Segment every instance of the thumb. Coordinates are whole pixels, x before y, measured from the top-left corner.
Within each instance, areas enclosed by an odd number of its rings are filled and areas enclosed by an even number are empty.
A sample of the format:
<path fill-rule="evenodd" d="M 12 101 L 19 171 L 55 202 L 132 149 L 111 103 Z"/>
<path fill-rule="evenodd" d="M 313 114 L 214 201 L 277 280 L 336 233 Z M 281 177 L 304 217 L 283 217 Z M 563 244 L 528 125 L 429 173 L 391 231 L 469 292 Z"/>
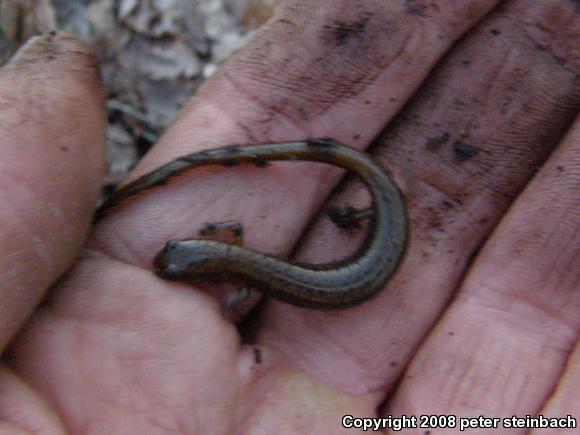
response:
<path fill-rule="evenodd" d="M 71 35 L 64 33 L 52 33 L 32 39 L 0 72 L 0 183 L 0 324 L 0 350 L 12 338 L 40 300 L 46 288 L 50 286 L 75 258 L 85 238 L 97 197 L 103 166 L 105 117 L 101 85 L 95 66 L 95 61 L 88 48 Z"/>

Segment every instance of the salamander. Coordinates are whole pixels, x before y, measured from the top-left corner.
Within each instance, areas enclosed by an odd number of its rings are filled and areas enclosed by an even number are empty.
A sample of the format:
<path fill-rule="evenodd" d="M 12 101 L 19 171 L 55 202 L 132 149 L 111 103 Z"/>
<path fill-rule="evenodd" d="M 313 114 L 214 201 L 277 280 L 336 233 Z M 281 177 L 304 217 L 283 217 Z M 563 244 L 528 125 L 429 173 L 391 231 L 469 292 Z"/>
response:
<path fill-rule="evenodd" d="M 141 177 L 123 187 L 100 207 L 98 214 L 99 218 L 128 199 L 153 187 L 164 184 L 168 178 L 197 167 L 211 165 L 233 166 L 243 163 L 250 163 L 262 167 L 270 161 L 311 161 L 329 164 L 351 171 L 360 177 L 371 194 L 373 211 L 365 240 L 355 254 L 344 260 L 322 264 L 310 264 L 288 261 L 231 244 L 213 240 L 199 239 L 169 241 L 154 259 L 154 270 L 162 278 L 187 282 L 195 282 L 207 280 L 241 283 L 278 299 L 297 306 L 316 309 L 339 309 L 355 305 L 370 298 L 383 288 L 388 279 L 393 275 L 404 253 L 407 240 L 407 221 L 403 199 L 397 187 L 385 170 L 364 153 L 329 138 L 243 146 L 230 146 L 202 151 L 180 157 Z"/>

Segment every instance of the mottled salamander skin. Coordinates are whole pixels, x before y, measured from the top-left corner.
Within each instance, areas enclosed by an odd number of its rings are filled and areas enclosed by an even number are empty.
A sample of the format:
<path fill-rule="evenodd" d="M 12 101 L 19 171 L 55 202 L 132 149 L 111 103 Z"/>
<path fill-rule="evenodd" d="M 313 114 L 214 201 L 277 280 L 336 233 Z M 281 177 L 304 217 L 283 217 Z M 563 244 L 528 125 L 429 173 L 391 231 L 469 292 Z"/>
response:
<path fill-rule="evenodd" d="M 311 139 L 313 140 L 244 146 L 231 146 L 203 151 L 181 157 L 139 178 L 121 189 L 100 208 L 97 217 L 101 216 L 129 198 L 155 186 L 165 184 L 168 178 L 196 167 L 211 165 L 233 166 L 243 163 L 250 163 L 262 167 L 269 161 L 313 161 L 337 166 L 353 172 L 361 178 L 371 194 L 374 215 L 371 219 L 365 241 L 354 255 L 342 261 L 323 264 L 308 264 L 286 261 L 277 257 L 263 254 L 238 246 L 211 240 L 193 240 L 171 241 L 155 256 L 154 265 L 157 274 L 166 279 L 189 282 L 210 281 L 225 281 L 248 286 L 276 298 L 296 306 L 317 309 L 340 309 L 355 305 L 370 298 L 383 288 L 396 269 L 404 253 L 407 239 L 407 221 L 403 202 L 400 192 L 385 170 L 365 154 L 331 139 Z"/>

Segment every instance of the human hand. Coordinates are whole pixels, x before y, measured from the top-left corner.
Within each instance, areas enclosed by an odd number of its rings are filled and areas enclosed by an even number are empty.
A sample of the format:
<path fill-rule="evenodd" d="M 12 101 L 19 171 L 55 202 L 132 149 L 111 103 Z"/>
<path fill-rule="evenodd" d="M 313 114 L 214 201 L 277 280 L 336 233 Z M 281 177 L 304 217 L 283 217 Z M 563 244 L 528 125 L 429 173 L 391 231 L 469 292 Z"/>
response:
<path fill-rule="evenodd" d="M 340 427 L 342 416 L 405 415 L 509 416 L 541 413 L 561 417 L 575 412 L 574 386 L 578 381 L 578 284 L 577 160 L 580 126 L 563 136 L 578 108 L 578 12 L 569 1 L 513 1 L 475 29 L 433 70 L 448 46 L 496 3 L 491 1 L 437 2 L 439 8 L 369 2 L 355 6 L 326 1 L 323 10 L 298 1 L 281 10 L 258 36 L 202 88 L 173 126 L 131 176 L 142 174 L 177 156 L 224 144 L 329 136 L 363 149 L 388 124 L 373 153 L 394 175 L 407 200 L 411 226 L 408 253 L 394 280 L 376 298 L 353 309 L 332 313 L 303 310 L 269 300 L 244 329 L 246 344 L 241 345 L 237 328 L 222 317 L 215 297 L 190 286 L 162 281 L 151 272 L 150 260 L 168 239 L 192 237 L 204 223 L 235 219 L 244 223 L 247 247 L 287 255 L 312 216 L 319 210 L 340 174 L 325 166 L 300 164 L 198 170 L 117 210 L 96 228 L 88 247 L 12 345 L 2 377 L 0 408 L 7 429 L 90 431 L 101 433 L 352 433 Z M 16 331 L 42 291 L 58 276 L 79 246 L 98 189 L 103 123 L 99 92 L 86 58 L 77 46 L 52 59 L 2 72 L 3 92 L 12 91 L 16 116 L 4 121 L 6 160 L 28 177 L 23 184 L 34 194 L 14 196 L 23 203 L 14 219 L 3 206 L 5 242 L 3 308 L 5 344 Z M 349 255 L 361 234 L 341 232 L 322 216 L 300 249 L 299 259 L 318 262 Z M 347 187 L 332 203 L 365 204 L 361 186 Z M 53 159 L 64 142 L 69 156 L 55 172 Z M 30 94 L 34 102 L 53 101 L 57 111 L 30 104 Z M 540 169 L 507 213 L 507 208 L 541 165 Z M 55 259 L 36 275 L 39 259 Z M 40 138 L 47 144 L 41 159 L 36 153 Z M 32 123 L 15 123 L 33 110 Z M 55 210 L 65 217 L 55 229 Z"/>

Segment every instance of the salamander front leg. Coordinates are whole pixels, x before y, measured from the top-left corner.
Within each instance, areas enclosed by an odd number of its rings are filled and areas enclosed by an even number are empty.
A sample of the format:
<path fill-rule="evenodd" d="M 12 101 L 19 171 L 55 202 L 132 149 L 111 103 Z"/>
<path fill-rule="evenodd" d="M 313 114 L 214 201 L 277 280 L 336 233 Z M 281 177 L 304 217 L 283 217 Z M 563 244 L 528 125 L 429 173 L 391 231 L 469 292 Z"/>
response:
<path fill-rule="evenodd" d="M 237 221 L 225 221 L 227 222 L 213 223 L 208 223 L 199 231 L 199 235 L 203 237 L 207 237 L 213 240 L 219 241 L 240 246 L 242 245 L 243 228 L 241 223 Z"/>

